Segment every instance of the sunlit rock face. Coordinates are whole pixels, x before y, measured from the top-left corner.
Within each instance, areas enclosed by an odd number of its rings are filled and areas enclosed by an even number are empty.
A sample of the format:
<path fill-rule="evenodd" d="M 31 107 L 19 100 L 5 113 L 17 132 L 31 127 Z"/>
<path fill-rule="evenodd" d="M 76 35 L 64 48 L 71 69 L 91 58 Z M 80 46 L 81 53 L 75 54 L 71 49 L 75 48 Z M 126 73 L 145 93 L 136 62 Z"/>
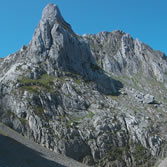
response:
<path fill-rule="evenodd" d="M 133 39 L 130 35 L 122 31 L 116 30 L 112 32 L 102 32 L 95 35 L 86 35 L 80 36 L 74 33 L 71 27 L 63 18 L 57 6 L 53 4 L 48 4 L 43 11 L 42 17 L 28 46 L 24 46 L 17 52 L 7 57 L 0 61 L 0 120 L 17 131 L 53 151 L 63 154 L 88 165 L 130 167 L 139 167 L 144 165 L 151 166 L 161 157 L 165 156 L 166 146 L 166 135 L 167 131 L 166 127 L 167 95 L 166 97 L 167 61 L 166 57 L 162 52 L 153 50 L 147 45 L 137 39 Z"/>

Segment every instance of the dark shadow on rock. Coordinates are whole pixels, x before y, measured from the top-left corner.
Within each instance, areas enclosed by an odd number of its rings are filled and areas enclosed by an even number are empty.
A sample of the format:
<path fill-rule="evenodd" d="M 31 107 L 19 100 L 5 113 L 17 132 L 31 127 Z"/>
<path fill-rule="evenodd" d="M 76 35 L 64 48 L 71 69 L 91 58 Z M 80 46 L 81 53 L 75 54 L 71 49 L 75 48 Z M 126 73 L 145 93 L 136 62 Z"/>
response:
<path fill-rule="evenodd" d="M 0 166 L 3 167 L 3 166 L 6 167 L 66 167 L 53 161 L 46 159 L 41 153 L 36 151 L 32 149 L 27 147 L 27 146 L 22 144 L 7 136 L 1 135 L 0 136 Z"/>
<path fill-rule="evenodd" d="M 55 65 L 61 71 L 69 72 L 78 74 L 83 77 L 85 81 L 93 81 L 96 85 L 97 90 L 102 94 L 109 95 L 116 95 L 116 96 L 120 94 L 119 91 L 123 87 L 123 83 L 122 83 L 118 80 L 114 79 L 102 69 L 99 67 L 96 61 L 94 56 L 93 56 L 89 45 L 86 41 L 82 40 L 79 40 L 77 37 L 73 38 L 67 33 L 66 35 L 69 37 L 64 38 L 64 47 L 63 49 L 59 51 L 59 54 L 58 59 L 51 62 L 54 63 L 54 61 L 55 61 Z M 64 34 L 61 32 L 60 32 L 60 33 Z"/>
<path fill-rule="evenodd" d="M 97 85 L 97 89 L 101 94 L 117 96 L 120 95 L 120 89 L 123 88 L 123 83 L 118 80 L 115 79 L 110 76 L 110 74 L 108 74 L 100 67 L 99 67 L 95 58 L 92 54 L 90 47 L 90 45 L 88 45 L 88 49 L 90 53 L 90 59 L 91 61 L 89 67 L 90 65 L 90 70 L 92 71 L 93 75 L 91 75 L 93 80 L 96 84 Z"/>
<path fill-rule="evenodd" d="M 95 82 L 97 89 L 101 94 L 108 95 L 119 96 L 120 94 L 120 89 L 123 88 L 123 83 L 118 80 L 114 79 L 113 78 L 109 76 L 109 74 L 107 75 L 105 71 L 102 69 L 95 63 L 94 65 L 93 63 L 93 66 L 96 66 L 97 68 L 97 70 L 95 71 L 93 70 L 96 77 L 94 78 L 93 79 L 94 83 Z M 90 67 L 92 68 L 92 65 L 91 63 Z"/>

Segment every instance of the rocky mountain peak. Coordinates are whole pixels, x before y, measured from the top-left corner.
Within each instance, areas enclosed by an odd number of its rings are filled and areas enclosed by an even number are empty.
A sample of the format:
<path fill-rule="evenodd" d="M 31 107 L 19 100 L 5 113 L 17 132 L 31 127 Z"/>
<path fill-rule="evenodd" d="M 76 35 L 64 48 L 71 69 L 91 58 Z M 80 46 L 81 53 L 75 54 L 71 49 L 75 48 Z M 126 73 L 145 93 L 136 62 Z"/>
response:
<path fill-rule="evenodd" d="M 52 45 L 54 41 L 53 39 L 56 35 L 57 36 L 56 41 L 60 40 L 59 43 L 63 43 L 65 32 L 67 31 L 73 34 L 74 34 L 70 25 L 70 24 L 67 23 L 62 16 L 60 11 L 57 5 L 53 4 L 48 4 L 44 9 L 42 13 L 42 17 L 39 24 L 38 25 L 33 36 L 33 38 L 31 42 L 31 46 L 30 47 L 32 52 L 35 52 L 35 56 L 37 51 L 42 53 L 46 51 L 47 50 L 49 50 Z"/>
<path fill-rule="evenodd" d="M 134 39 L 128 34 L 118 30 L 111 32 L 102 32 L 95 35 L 86 35 L 80 36 L 75 34 L 72 30 L 70 25 L 65 21 L 56 5 L 50 4 L 44 8 L 41 20 L 36 29 L 32 40 L 28 46 L 23 46 L 21 50 L 7 57 L 0 61 L 0 121 L 51 150 L 68 156 L 74 159 L 89 165 L 94 165 L 104 167 L 110 166 L 129 167 L 154 166 L 155 161 L 159 160 L 161 155 L 166 156 L 167 144 L 167 130 L 166 126 L 167 120 L 167 59 L 165 55 L 159 51 L 155 51 L 148 46 L 137 39 Z"/>
<path fill-rule="evenodd" d="M 47 21 L 53 24 L 55 21 L 62 22 L 64 22 L 64 20 L 59 9 L 57 5 L 53 4 L 48 4 L 44 9 L 42 15 L 42 21 L 47 22 Z"/>
<path fill-rule="evenodd" d="M 70 30 L 71 31 L 72 31 L 71 28 L 70 24 L 69 24 L 66 22 L 61 14 L 61 13 L 57 5 L 55 4 L 48 4 L 44 9 L 42 13 L 42 17 L 40 23 L 41 26 L 47 25 L 48 26 L 51 28 L 56 24 L 60 25 L 66 29 Z"/>

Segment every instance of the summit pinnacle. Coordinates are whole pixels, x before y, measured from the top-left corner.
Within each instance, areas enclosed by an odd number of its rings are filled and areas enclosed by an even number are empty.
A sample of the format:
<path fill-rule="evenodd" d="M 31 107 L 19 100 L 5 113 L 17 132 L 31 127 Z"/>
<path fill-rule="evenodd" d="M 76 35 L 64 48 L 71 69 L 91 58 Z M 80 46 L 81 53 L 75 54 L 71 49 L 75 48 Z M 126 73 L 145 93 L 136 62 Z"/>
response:
<path fill-rule="evenodd" d="M 53 4 L 48 4 L 44 9 L 42 15 L 42 20 L 45 21 L 49 21 L 50 23 L 54 23 L 56 21 L 60 22 L 64 21 L 64 20 L 59 9 L 57 5 Z"/>
<path fill-rule="evenodd" d="M 55 22 L 56 22 L 60 24 L 62 24 L 70 28 L 71 28 L 69 24 L 66 22 L 62 16 L 60 11 L 57 5 L 55 4 L 48 4 L 44 9 L 42 13 L 42 17 L 41 22 L 44 23 L 48 22 L 52 27 Z"/>

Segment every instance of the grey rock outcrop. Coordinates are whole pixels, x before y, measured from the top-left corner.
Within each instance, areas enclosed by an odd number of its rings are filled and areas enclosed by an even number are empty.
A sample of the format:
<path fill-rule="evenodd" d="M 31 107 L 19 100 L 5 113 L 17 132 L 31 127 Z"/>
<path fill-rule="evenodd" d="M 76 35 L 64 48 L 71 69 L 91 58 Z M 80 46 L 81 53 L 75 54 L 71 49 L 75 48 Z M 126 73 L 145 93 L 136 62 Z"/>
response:
<path fill-rule="evenodd" d="M 144 96 L 144 100 L 143 103 L 150 104 L 154 104 L 155 103 L 155 99 L 154 96 L 148 94 Z"/>
<path fill-rule="evenodd" d="M 88 41 L 89 41 L 91 48 L 91 50 L 96 59 L 96 60 L 101 68 L 102 68 L 107 72 L 118 75 L 127 75 L 129 76 L 134 75 L 138 73 L 142 73 L 143 75 L 147 77 L 151 77 L 151 79 L 154 75 L 158 81 L 162 81 L 166 80 L 166 76 L 164 76 L 164 74 L 167 70 L 166 56 L 162 53 L 158 51 L 154 51 L 147 45 L 143 43 L 137 39 L 133 39 L 130 35 L 125 33 L 121 31 L 116 30 L 111 33 L 109 32 L 103 32 L 96 35 L 84 35 L 84 38 Z"/>
<path fill-rule="evenodd" d="M 167 138 L 166 134 L 167 130 L 165 124 L 167 107 L 166 100 L 167 60 L 165 55 L 158 51 L 154 51 L 148 46 L 137 39 L 133 39 L 130 35 L 121 31 L 105 32 L 98 33 L 97 35 L 88 35 L 80 36 L 74 33 L 71 27 L 63 18 L 57 6 L 49 3 L 44 10 L 41 20 L 36 29 L 32 39 L 28 46 L 24 46 L 17 52 L 3 59 L 0 63 L 0 120 L 20 133 L 32 139 L 43 146 L 48 148 L 53 151 L 63 154 L 88 165 L 105 166 L 133 167 L 144 166 L 151 166 L 160 158 L 164 157 L 167 146 L 166 142 Z"/>

